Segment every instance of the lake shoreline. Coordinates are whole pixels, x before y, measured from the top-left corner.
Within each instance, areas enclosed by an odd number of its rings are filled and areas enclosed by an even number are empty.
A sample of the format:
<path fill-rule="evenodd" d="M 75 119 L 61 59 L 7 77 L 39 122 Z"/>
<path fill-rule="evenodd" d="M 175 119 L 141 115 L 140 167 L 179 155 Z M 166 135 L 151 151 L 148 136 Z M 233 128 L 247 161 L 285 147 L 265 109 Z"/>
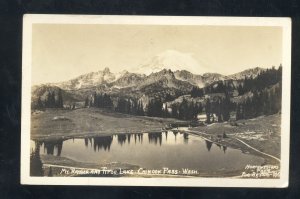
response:
<path fill-rule="evenodd" d="M 197 174 L 156 174 L 158 175 L 152 174 L 124 174 L 108 175 L 110 174 L 102 175 L 96 174 L 92 175 L 88 175 L 78 174 L 77 170 L 100 170 L 105 167 L 108 170 L 120 170 L 118 169 L 127 170 L 132 170 L 132 169 L 136 171 L 142 167 L 137 165 L 133 165 L 126 163 L 110 163 L 104 164 L 86 163 L 75 161 L 69 158 L 53 156 L 51 155 L 41 155 L 41 159 L 43 163 L 43 170 L 44 176 L 48 176 L 49 171 L 51 166 L 51 170 L 52 176 L 50 177 L 85 177 L 83 176 L 92 177 L 141 177 L 146 178 L 159 177 L 184 178 L 197 177 L 201 177 L 205 178 L 206 177 L 211 178 L 215 177 L 230 178 L 241 178 L 241 175 L 244 170 L 242 169 L 238 170 L 226 171 L 221 170 L 219 171 L 210 172 L 202 170 Z M 69 169 L 70 173 L 61 172 Z"/>
<path fill-rule="evenodd" d="M 108 112 L 110 111 L 92 108 L 72 110 L 48 110 L 36 114 L 32 113 L 32 126 L 31 139 L 35 141 L 67 140 L 69 139 L 97 137 L 125 134 L 160 132 L 165 132 L 164 128 L 171 123 L 184 122 L 171 118 L 153 118 L 141 116 L 134 116 L 123 114 Z M 237 121 L 236 126 L 232 126 L 229 122 L 221 123 L 216 123 L 205 126 L 188 128 L 175 128 L 170 130 L 191 134 L 203 137 L 201 138 L 218 145 L 240 150 L 244 153 L 260 157 L 264 159 L 263 165 L 269 164 L 281 166 L 279 161 L 263 154 L 259 152 L 262 152 L 276 157 L 280 157 L 280 125 L 277 124 L 281 115 L 273 115 L 254 119 Z M 263 139 L 259 140 L 255 138 L 249 140 L 247 136 L 262 134 L 263 138 L 267 136 L 262 133 L 267 126 L 273 133 L 274 137 L 269 136 L 269 140 Z M 52 120 L 59 115 L 62 120 Z M 242 173 L 236 172 L 231 176 L 237 176 Z M 55 125 L 56 130 L 53 134 L 53 125 Z M 237 140 L 241 140 L 249 145 L 248 146 Z M 225 131 L 226 137 L 221 137 Z"/>

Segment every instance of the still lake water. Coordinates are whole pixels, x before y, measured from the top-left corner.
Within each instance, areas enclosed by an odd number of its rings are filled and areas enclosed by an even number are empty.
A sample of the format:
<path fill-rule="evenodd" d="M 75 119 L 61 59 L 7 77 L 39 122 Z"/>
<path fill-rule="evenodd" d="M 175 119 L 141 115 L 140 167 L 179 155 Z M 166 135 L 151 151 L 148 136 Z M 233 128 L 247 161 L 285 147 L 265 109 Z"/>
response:
<path fill-rule="evenodd" d="M 199 137 L 182 133 L 169 132 L 157 133 L 121 134 L 110 136 L 86 138 L 79 138 L 47 142 L 41 142 L 40 154 L 47 154 L 69 158 L 81 162 L 104 163 L 117 162 L 133 164 L 144 168 L 155 169 L 159 169 L 166 167 L 173 169 L 178 169 L 185 168 L 209 171 L 243 169 L 247 164 L 258 165 L 263 164 L 263 159 L 259 157 L 243 153 L 240 150 L 228 148 L 223 146 L 214 144 Z M 35 143 L 31 140 L 31 147 L 35 148 Z"/>

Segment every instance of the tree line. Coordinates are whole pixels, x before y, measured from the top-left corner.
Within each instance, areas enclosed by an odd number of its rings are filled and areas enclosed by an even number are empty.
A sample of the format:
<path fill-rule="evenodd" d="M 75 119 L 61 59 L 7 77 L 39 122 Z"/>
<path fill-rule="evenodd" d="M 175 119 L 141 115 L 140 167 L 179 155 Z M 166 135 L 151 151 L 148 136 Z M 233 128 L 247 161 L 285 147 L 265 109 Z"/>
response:
<path fill-rule="evenodd" d="M 199 97 L 203 98 L 205 94 L 222 93 L 222 95 L 207 98 L 203 104 L 192 100 L 187 100 L 184 96 L 180 102 L 172 102 L 174 97 L 167 93 L 162 97 L 156 96 L 145 103 L 141 100 L 131 97 L 112 97 L 106 93 L 97 93 L 95 92 L 91 95 L 86 97 L 85 102 L 85 107 L 109 108 L 117 112 L 135 115 L 155 117 L 175 118 L 183 120 L 196 120 L 199 113 L 205 112 L 207 119 L 207 123 L 228 121 L 230 118 L 230 112 L 235 112 L 237 120 L 251 118 L 263 115 L 268 115 L 278 113 L 281 108 L 281 82 L 282 68 L 281 66 L 277 69 L 273 68 L 263 71 L 255 78 L 245 78 L 236 89 L 237 89 L 240 95 L 250 92 L 252 96 L 247 97 L 246 100 L 236 103 L 231 102 L 230 98 L 233 84 L 229 81 L 220 81 L 211 85 L 207 86 L 203 88 L 195 87 L 192 88 L 190 93 L 192 98 Z M 56 91 L 49 91 L 45 99 L 43 101 L 40 96 L 34 106 L 37 108 L 63 108 L 63 101 L 62 90 Z M 216 118 L 212 116 L 216 114 Z"/>
<path fill-rule="evenodd" d="M 107 93 L 101 94 L 103 93 L 97 94 L 99 93 L 94 92 L 93 96 L 93 100 L 90 100 L 88 96 L 86 97 L 85 102 L 85 107 L 92 106 L 90 107 L 105 108 L 109 108 L 113 107 L 113 102 L 110 96 L 111 95 L 105 94 Z"/>
<path fill-rule="evenodd" d="M 211 98 L 213 99 L 207 98 L 206 101 L 205 107 L 206 119 L 207 117 L 206 122 L 209 123 L 215 122 L 215 119 L 213 115 L 214 113 L 217 117 L 217 122 L 219 122 L 228 121 L 230 118 L 230 113 L 232 110 L 234 106 L 234 104 L 230 101 L 230 97 L 228 93 L 226 91 L 225 93 L 225 97 L 215 97 L 215 99 Z"/>
<path fill-rule="evenodd" d="M 117 101 L 115 109 L 116 112 L 124 113 L 127 114 L 138 115 L 142 116 L 145 115 L 142 101 L 139 101 L 135 99 L 131 98 L 128 99 L 124 98 L 120 97 L 122 98 L 118 98 Z"/>
<path fill-rule="evenodd" d="M 232 88 L 231 84 L 232 80 L 228 80 L 226 81 L 220 81 L 207 86 L 202 88 L 196 87 L 198 86 L 193 86 L 193 87 L 190 93 L 192 98 L 198 97 L 202 97 L 206 94 L 217 93 L 223 93 L 228 92 L 234 89 Z"/>
<path fill-rule="evenodd" d="M 267 87 L 274 85 L 282 80 L 282 66 L 280 65 L 276 70 L 274 66 L 270 69 L 267 69 L 259 74 L 255 78 L 251 77 L 246 77 L 242 80 L 239 83 L 236 87 L 231 84 L 232 80 L 219 81 L 219 82 L 208 85 L 203 88 L 200 88 L 196 86 L 193 87 L 190 93 L 192 98 L 193 97 L 202 97 L 206 94 L 217 93 L 222 93 L 232 91 L 233 89 L 237 89 L 239 95 L 242 95 L 248 92 L 253 91 L 255 90 L 260 91 Z"/>
<path fill-rule="evenodd" d="M 269 115 L 277 113 L 281 111 L 282 88 L 281 81 L 279 84 L 275 86 L 275 88 L 260 90 L 262 91 L 253 91 L 253 95 L 252 97 L 248 97 L 245 101 L 237 104 L 236 107 L 236 120 L 243 119 L 247 119 L 257 117 L 263 115 Z"/>
<path fill-rule="evenodd" d="M 263 71 L 254 78 L 250 77 L 245 77 L 245 78 L 241 84 L 240 83 L 237 89 L 240 96 L 241 95 L 242 95 L 246 93 L 246 92 L 255 91 L 261 91 L 267 87 L 274 85 L 282 80 L 282 66 L 280 65 L 278 69 L 275 69 L 275 67 L 270 68 L 272 69 L 267 69 L 264 71 Z"/>
<path fill-rule="evenodd" d="M 175 103 L 171 104 L 171 114 L 168 114 L 169 117 L 171 117 L 183 120 L 195 120 L 197 119 L 197 115 L 201 113 L 203 111 L 203 107 L 201 103 L 202 102 L 192 102 L 194 101 L 188 102 L 184 97 L 181 103 Z"/>
<path fill-rule="evenodd" d="M 142 100 L 139 100 L 134 98 L 130 98 L 118 97 L 115 101 L 115 105 L 110 95 L 106 93 L 100 94 L 94 93 L 92 99 L 86 96 L 85 102 L 85 106 L 97 107 L 98 108 L 109 108 L 117 112 L 122 113 L 141 116 L 158 117 L 162 117 L 169 118 L 171 117 L 183 120 L 189 120 L 196 119 L 198 114 L 202 112 L 203 108 L 201 103 L 188 102 L 184 97 L 181 103 L 174 103 L 168 107 L 167 103 L 163 103 L 162 99 L 160 97 L 156 97 L 149 100 L 148 104 L 144 104 Z M 171 109 L 171 111 L 168 110 Z"/>
<path fill-rule="evenodd" d="M 47 95 L 45 100 L 42 100 L 40 95 L 36 103 L 33 108 L 39 109 L 48 108 L 63 108 L 63 100 L 62 91 L 60 90 L 59 89 L 56 96 L 55 91 L 49 91 Z"/>
<path fill-rule="evenodd" d="M 204 111 L 206 115 L 206 123 L 229 121 L 230 117 L 230 113 L 235 112 L 237 120 L 242 119 L 246 119 L 260 116 L 261 115 L 268 115 L 278 113 L 281 109 L 281 83 L 271 89 L 265 89 L 261 91 L 254 90 L 252 96 L 250 96 L 243 101 L 238 103 L 235 103 L 230 100 L 230 94 L 225 91 L 223 96 L 210 97 L 206 99 L 203 106 L 201 102 L 193 102 L 193 100 L 189 101 L 183 97 L 182 102 L 172 103 L 164 103 L 161 98 L 157 97 L 153 98 L 146 104 L 139 100 L 132 98 L 127 98 L 121 97 L 117 98 L 115 105 L 113 103 L 109 94 L 94 94 L 94 101 L 92 106 L 102 108 L 110 108 L 117 112 L 134 115 L 155 117 L 176 118 L 182 120 L 192 120 L 197 119 L 197 115 L 202 113 Z M 85 102 L 88 104 L 92 102 Z"/>

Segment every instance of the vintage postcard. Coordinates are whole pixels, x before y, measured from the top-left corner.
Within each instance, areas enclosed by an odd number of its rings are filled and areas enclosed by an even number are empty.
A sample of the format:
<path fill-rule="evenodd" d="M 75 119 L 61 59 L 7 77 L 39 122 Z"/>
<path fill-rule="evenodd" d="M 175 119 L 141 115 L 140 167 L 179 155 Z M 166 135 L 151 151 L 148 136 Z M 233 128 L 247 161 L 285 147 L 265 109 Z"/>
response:
<path fill-rule="evenodd" d="M 290 98 L 291 54 L 291 20 L 287 18 L 198 17 L 144 16 L 23 15 L 22 117 L 21 184 L 67 185 L 158 186 L 259 187 L 287 187 L 289 170 Z"/>

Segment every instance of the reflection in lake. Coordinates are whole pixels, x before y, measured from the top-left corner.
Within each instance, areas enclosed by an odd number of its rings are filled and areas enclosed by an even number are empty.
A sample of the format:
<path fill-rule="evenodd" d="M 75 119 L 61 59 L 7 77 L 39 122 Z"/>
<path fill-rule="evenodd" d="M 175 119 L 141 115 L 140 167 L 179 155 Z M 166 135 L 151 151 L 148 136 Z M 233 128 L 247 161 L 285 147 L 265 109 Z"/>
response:
<path fill-rule="evenodd" d="M 113 136 L 105 136 L 103 137 L 95 137 L 93 138 L 94 144 L 93 149 L 94 147 L 94 151 L 99 151 L 101 149 L 105 150 L 104 151 L 108 150 L 109 152 L 110 148 L 113 138 Z"/>
<path fill-rule="evenodd" d="M 92 147 L 92 138 L 84 138 L 86 148 L 87 147 L 89 146 L 89 143 Z"/>
<path fill-rule="evenodd" d="M 183 136 L 185 144 L 189 143 L 188 142 L 188 140 L 189 136 L 188 138 L 189 134 L 187 133 L 183 133 Z"/>
<path fill-rule="evenodd" d="M 205 140 L 207 150 L 210 151 L 213 143 L 207 140 Z"/>
<path fill-rule="evenodd" d="M 158 142 L 160 146 L 162 143 L 162 133 L 160 132 L 156 132 L 154 133 L 148 133 L 148 137 L 149 143 L 154 143 L 156 145 Z"/>
<path fill-rule="evenodd" d="M 126 139 L 126 134 L 120 134 L 118 135 L 117 136 L 118 142 L 121 146 L 125 143 Z"/>
<path fill-rule="evenodd" d="M 62 140 L 57 140 L 59 141 L 52 141 L 44 142 L 44 149 L 47 153 L 49 156 L 49 154 L 54 155 L 54 148 L 56 152 L 56 156 L 60 156 L 61 154 L 63 142 Z"/>
<path fill-rule="evenodd" d="M 165 139 L 167 142 L 168 136 L 168 131 L 164 132 L 165 134 Z"/>
<path fill-rule="evenodd" d="M 224 154 L 225 152 L 226 154 L 227 147 L 226 146 L 222 146 Z"/>
<path fill-rule="evenodd" d="M 108 136 L 103 136 L 84 138 L 78 138 L 66 140 L 44 141 L 37 144 L 33 142 L 31 144 L 41 147 L 40 154 L 59 156 L 69 158 L 76 161 L 83 162 L 99 163 L 118 162 L 138 165 L 144 168 L 162 169 L 163 167 L 174 168 L 186 168 L 211 171 L 227 169 L 241 169 L 247 164 L 261 164 L 263 159 L 249 154 L 244 154 L 239 150 L 228 148 L 219 144 L 217 145 L 200 137 L 185 133 L 181 133 L 177 131 L 169 131 L 167 132 L 140 133 L 132 134 L 119 134 Z"/>

